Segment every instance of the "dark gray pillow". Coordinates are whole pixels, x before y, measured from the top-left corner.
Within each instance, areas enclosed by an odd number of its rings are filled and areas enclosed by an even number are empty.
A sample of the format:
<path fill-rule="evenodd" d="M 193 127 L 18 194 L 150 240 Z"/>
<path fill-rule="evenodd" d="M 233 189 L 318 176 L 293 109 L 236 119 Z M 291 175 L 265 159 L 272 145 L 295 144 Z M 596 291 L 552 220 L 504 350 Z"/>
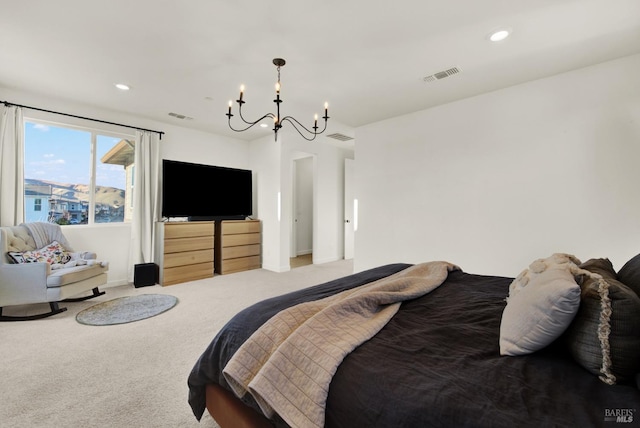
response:
<path fill-rule="evenodd" d="M 608 259 L 592 259 L 579 266 L 587 271 L 601 275 L 607 284 L 611 313 L 609 318 L 610 330 L 608 337 L 609 353 L 611 363 L 608 367 L 609 372 L 615 376 L 615 381 L 600 370 L 603 365 L 603 343 L 599 337 L 598 332 L 603 312 L 602 300 L 599 291 L 599 281 L 591 277 L 586 277 L 581 286 L 581 298 L 580 307 L 576 316 L 564 335 L 564 339 L 568 345 L 573 358 L 588 371 L 609 382 L 621 382 L 634 381 L 636 373 L 640 372 L 640 298 L 629 287 L 617 280 L 615 270 Z"/>
<path fill-rule="evenodd" d="M 617 280 L 617 275 L 610 260 L 607 258 L 600 258 L 596 259 L 590 259 L 580 265 L 579 267 L 590 272 L 598 274 L 602 276 L 603 278 Z"/>
<path fill-rule="evenodd" d="M 622 267 L 617 274 L 617 279 L 626 285 L 630 288 L 640 297 L 640 253 L 627 262 Z"/>

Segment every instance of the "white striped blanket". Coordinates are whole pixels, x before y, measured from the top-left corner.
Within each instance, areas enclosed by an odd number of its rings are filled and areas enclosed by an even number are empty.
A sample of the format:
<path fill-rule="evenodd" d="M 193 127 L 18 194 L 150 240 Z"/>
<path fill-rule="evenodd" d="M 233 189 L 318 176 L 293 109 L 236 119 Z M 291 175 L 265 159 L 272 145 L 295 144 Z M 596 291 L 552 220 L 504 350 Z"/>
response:
<path fill-rule="evenodd" d="M 279 312 L 258 329 L 236 352 L 223 370 L 225 378 L 236 394 L 241 398 L 247 392 L 251 393 L 266 416 L 270 418 L 277 412 L 291 427 L 323 427 L 325 419 L 325 405 L 331 379 L 345 356 L 380 331 L 399 309 L 401 302 L 419 297 L 432 291 L 445 281 L 450 271 L 460 269 L 449 262 L 429 262 L 415 265 L 388 277 L 317 301 L 302 303 Z"/>
<path fill-rule="evenodd" d="M 41 222 L 32 222 L 30 223 L 23 223 L 20 225 L 27 228 L 34 239 L 37 249 L 42 248 L 54 241 L 58 241 L 64 249 L 70 252 L 73 252 L 73 250 L 62 232 L 61 227 L 57 224 Z"/>

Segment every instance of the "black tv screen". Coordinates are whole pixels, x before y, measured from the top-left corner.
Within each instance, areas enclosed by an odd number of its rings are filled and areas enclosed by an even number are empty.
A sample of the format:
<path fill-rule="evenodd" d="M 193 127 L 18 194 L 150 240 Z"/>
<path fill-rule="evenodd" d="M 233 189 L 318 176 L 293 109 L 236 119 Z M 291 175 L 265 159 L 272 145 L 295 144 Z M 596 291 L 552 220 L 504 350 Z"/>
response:
<path fill-rule="evenodd" d="M 252 214 L 252 172 L 248 170 L 192 163 L 164 159 L 162 174 L 162 217 L 188 217 L 192 220 L 243 219 Z"/>

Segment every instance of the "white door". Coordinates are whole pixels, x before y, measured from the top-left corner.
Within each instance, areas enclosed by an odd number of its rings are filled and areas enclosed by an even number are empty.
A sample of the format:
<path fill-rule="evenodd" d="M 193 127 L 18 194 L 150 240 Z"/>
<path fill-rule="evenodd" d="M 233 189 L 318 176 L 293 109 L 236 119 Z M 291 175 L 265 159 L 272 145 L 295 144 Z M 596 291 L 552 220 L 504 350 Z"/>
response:
<path fill-rule="evenodd" d="M 356 203 L 354 199 L 354 159 L 345 159 L 345 163 L 344 202 L 344 259 L 352 259 L 354 256 L 354 241 L 355 223 L 357 220 L 357 214 L 355 211 Z"/>

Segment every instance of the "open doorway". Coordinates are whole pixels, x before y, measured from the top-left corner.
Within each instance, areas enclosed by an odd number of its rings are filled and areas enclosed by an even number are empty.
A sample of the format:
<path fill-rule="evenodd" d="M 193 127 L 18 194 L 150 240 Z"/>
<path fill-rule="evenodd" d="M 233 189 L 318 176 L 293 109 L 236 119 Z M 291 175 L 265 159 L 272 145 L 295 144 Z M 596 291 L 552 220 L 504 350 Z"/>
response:
<path fill-rule="evenodd" d="M 295 268 L 313 263 L 313 246 L 314 176 L 314 159 L 312 155 L 307 155 L 293 160 L 292 171 L 292 193 L 293 197 L 292 204 L 292 224 L 290 260 L 290 268 Z"/>

